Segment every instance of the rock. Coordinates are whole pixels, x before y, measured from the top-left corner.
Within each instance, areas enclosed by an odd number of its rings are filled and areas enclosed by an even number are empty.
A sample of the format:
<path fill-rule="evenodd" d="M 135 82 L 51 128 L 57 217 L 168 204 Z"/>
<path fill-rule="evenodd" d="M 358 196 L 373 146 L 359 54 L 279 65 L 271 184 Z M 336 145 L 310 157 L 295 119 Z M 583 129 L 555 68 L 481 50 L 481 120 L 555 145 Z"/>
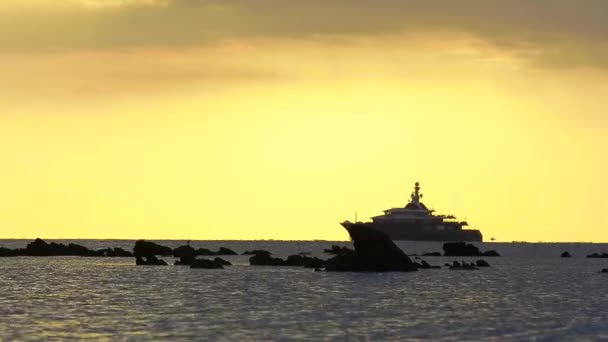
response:
<path fill-rule="evenodd" d="M 16 250 L 8 249 L 9 248 L 0 247 L 0 257 L 16 257 L 18 254 Z"/>
<path fill-rule="evenodd" d="M 291 255 L 284 261 L 282 265 L 287 266 L 302 266 L 306 268 L 321 268 L 325 266 L 325 261 L 321 259 L 314 257 L 309 257 L 305 255 L 300 254 L 296 255 Z"/>
<path fill-rule="evenodd" d="M 439 266 L 431 265 L 427 262 L 425 260 L 421 260 L 421 262 L 419 263 L 414 263 L 418 268 L 419 269 L 437 269 L 442 268 Z"/>
<path fill-rule="evenodd" d="M 586 256 L 588 257 L 586 258 L 608 258 L 608 253 L 604 253 L 600 254 L 598 253 L 594 253 Z"/>
<path fill-rule="evenodd" d="M 136 265 L 146 265 L 161 266 L 168 265 L 164 260 L 160 259 L 159 259 L 154 255 L 151 255 L 147 256 L 136 256 Z"/>
<path fill-rule="evenodd" d="M 386 234 L 372 228 L 368 224 L 360 223 L 356 223 L 346 228 L 354 244 L 354 251 L 348 251 L 341 255 L 337 255 L 326 262 L 326 271 L 365 272 L 411 271 L 413 271 L 417 269 L 409 257 L 400 249 L 395 244 Z"/>
<path fill-rule="evenodd" d="M 99 256 L 108 257 L 132 257 L 135 255 L 134 254 L 121 248 L 104 248 L 106 249 L 101 249 L 96 251 L 101 255 Z"/>
<path fill-rule="evenodd" d="M 135 256 L 151 256 L 158 255 L 169 256 L 173 254 L 173 250 L 171 248 L 157 244 L 153 242 L 149 242 L 144 240 L 138 240 L 135 244 L 134 248 L 133 248 Z"/>
<path fill-rule="evenodd" d="M 605 268 L 601 270 L 601 273 L 608 273 L 608 268 Z"/>
<path fill-rule="evenodd" d="M 561 256 L 563 258 L 571 258 L 571 254 L 567 251 L 566 251 L 562 253 Z"/>
<path fill-rule="evenodd" d="M 223 269 L 223 266 L 219 263 L 213 260 L 203 259 L 195 259 L 190 266 L 190 268 L 195 269 Z"/>
<path fill-rule="evenodd" d="M 476 262 L 476 266 L 479 267 L 490 267 L 489 263 L 484 260 L 477 260 Z"/>
<path fill-rule="evenodd" d="M 483 253 L 473 244 L 468 244 L 464 242 L 448 242 L 443 245 L 444 252 L 444 256 L 476 256 L 495 257 L 500 256 L 499 253 L 493 250 L 487 251 Z"/>
<path fill-rule="evenodd" d="M 340 255 L 348 253 L 353 252 L 353 250 L 347 247 L 341 247 L 337 245 L 332 245 L 331 249 L 324 249 L 324 252 L 330 254 L 336 255 Z"/>
<path fill-rule="evenodd" d="M 92 250 L 80 245 L 71 243 L 67 245 L 55 243 L 53 242 L 49 244 L 40 238 L 38 238 L 27 245 L 25 249 L 15 250 L 19 255 L 32 256 L 102 256 L 99 252 Z"/>
<path fill-rule="evenodd" d="M 252 250 L 250 251 L 246 251 L 241 254 L 244 255 L 255 255 L 261 253 L 265 253 L 272 254 L 268 251 L 264 250 Z"/>
<path fill-rule="evenodd" d="M 228 261 L 218 257 L 216 257 L 213 261 L 218 264 L 222 265 L 223 266 L 231 266 L 232 264 Z"/>
<path fill-rule="evenodd" d="M 489 250 L 489 251 L 484 252 L 483 251 L 482 256 L 489 257 L 499 257 L 500 255 L 497 251 L 493 250 Z"/>
<path fill-rule="evenodd" d="M 179 258 L 179 261 L 175 261 L 175 265 L 191 265 L 195 258 L 196 258 L 197 254 L 196 250 L 188 245 L 183 245 L 173 249 L 173 256 Z"/>
<path fill-rule="evenodd" d="M 426 252 L 428 253 L 423 253 L 422 256 L 441 256 L 441 253 L 439 252 Z"/>
<path fill-rule="evenodd" d="M 282 259 L 278 258 L 274 258 L 272 257 L 270 252 L 266 251 L 260 251 L 255 254 L 249 259 L 250 265 L 263 266 L 281 266 L 285 265 L 285 263 Z"/>
<path fill-rule="evenodd" d="M 475 264 L 471 263 L 467 263 L 463 261 L 462 263 L 457 262 L 459 261 L 454 261 L 452 264 L 452 265 L 447 264 L 450 270 L 477 270 L 479 269 Z"/>
<path fill-rule="evenodd" d="M 218 253 L 217 251 L 216 255 L 239 255 L 236 252 L 228 248 L 224 247 L 220 247 Z"/>

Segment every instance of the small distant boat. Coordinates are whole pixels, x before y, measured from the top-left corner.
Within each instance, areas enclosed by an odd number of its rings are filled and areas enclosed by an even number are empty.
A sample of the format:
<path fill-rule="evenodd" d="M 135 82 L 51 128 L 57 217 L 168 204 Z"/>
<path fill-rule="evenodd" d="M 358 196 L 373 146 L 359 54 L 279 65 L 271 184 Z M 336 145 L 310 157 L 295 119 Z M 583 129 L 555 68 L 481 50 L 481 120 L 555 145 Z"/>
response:
<path fill-rule="evenodd" d="M 439 241 L 477 241 L 481 242 L 483 239 L 481 231 L 472 229 L 463 229 L 464 226 L 468 226 L 468 222 L 458 220 L 454 215 L 435 215 L 433 210 L 428 208 L 420 201 L 423 195 L 420 192 L 420 183 L 416 181 L 410 200 L 405 207 L 399 208 L 393 208 L 385 210 L 383 215 L 372 217 L 372 222 L 363 223 L 386 234 L 393 240 Z M 344 221 L 340 224 L 347 229 L 357 222 Z"/>

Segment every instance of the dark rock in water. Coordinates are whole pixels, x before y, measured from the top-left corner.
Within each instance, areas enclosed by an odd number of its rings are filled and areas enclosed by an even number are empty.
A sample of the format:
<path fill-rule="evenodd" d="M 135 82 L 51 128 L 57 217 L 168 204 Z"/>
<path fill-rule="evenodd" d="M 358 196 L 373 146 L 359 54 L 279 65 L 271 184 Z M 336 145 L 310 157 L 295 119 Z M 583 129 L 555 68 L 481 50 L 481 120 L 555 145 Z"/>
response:
<path fill-rule="evenodd" d="M 426 252 L 428 253 L 423 253 L 422 256 L 442 256 L 440 252 Z"/>
<path fill-rule="evenodd" d="M 196 250 L 188 245 L 183 245 L 173 249 L 173 256 L 179 258 L 179 260 L 174 264 L 179 265 L 191 265 L 195 258 L 196 258 L 197 254 Z"/>
<path fill-rule="evenodd" d="M 605 268 L 601 270 L 601 273 L 608 273 L 608 268 Z"/>
<path fill-rule="evenodd" d="M 220 247 L 218 253 L 217 251 L 216 255 L 239 255 L 236 252 L 228 248 L 224 247 Z"/>
<path fill-rule="evenodd" d="M 197 269 L 223 269 L 223 265 L 213 260 L 203 259 L 195 259 L 190 266 L 190 268 Z"/>
<path fill-rule="evenodd" d="M 265 254 L 265 253 L 272 254 L 269 251 L 263 250 L 252 250 L 250 251 L 246 251 L 241 254 L 244 255 L 248 255 Z"/>
<path fill-rule="evenodd" d="M 0 247 L 0 257 L 16 257 L 18 254 L 16 250 L 8 249 L 9 248 Z"/>
<path fill-rule="evenodd" d="M 571 254 L 567 251 L 566 251 L 562 253 L 561 256 L 563 258 L 571 258 Z"/>
<path fill-rule="evenodd" d="M 490 267 L 489 263 L 484 260 L 477 260 L 476 262 L 476 266 L 479 267 Z"/>
<path fill-rule="evenodd" d="M 354 244 L 354 251 L 350 251 L 332 258 L 326 262 L 326 271 L 365 272 L 409 271 L 414 271 L 417 269 L 408 256 L 400 249 L 395 244 L 387 235 L 364 224 L 356 223 L 346 228 Z"/>
<path fill-rule="evenodd" d="M 266 251 L 259 251 L 249 259 L 250 265 L 263 266 L 282 266 L 286 264 L 282 259 L 278 258 L 273 258 L 270 252 Z"/>
<path fill-rule="evenodd" d="M 231 266 L 232 264 L 228 261 L 218 257 L 216 257 L 213 261 L 218 264 L 222 265 L 223 266 Z"/>
<path fill-rule="evenodd" d="M 444 252 L 444 256 L 477 256 L 496 257 L 500 256 L 499 253 L 493 250 L 487 251 L 483 253 L 473 244 L 468 244 L 464 242 L 448 242 L 443 245 Z"/>
<path fill-rule="evenodd" d="M 331 249 L 324 249 L 324 252 L 329 254 L 338 255 L 346 254 L 352 252 L 353 252 L 353 250 L 347 247 L 341 247 L 337 245 L 332 245 Z"/>
<path fill-rule="evenodd" d="M 100 256 L 102 255 L 98 252 L 83 246 L 71 243 L 67 245 L 55 243 L 48 243 L 38 237 L 37 239 L 27 245 L 25 249 L 21 249 L 16 251 L 19 255 L 32 256 Z"/>
<path fill-rule="evenodd" d="M 441 268 L 440 266 L 432 265 L 431 265 L 427 262 L 425 260 L 421 260 L 419 269 L 437 269 Z"/>
<path fill-rule="evenodd" d="M 604 253 L 600 254 L 598 253 L 594 253 L 586 256 L 588 257 L 586 258 L 608 258 L 608 253 Z"/>
<path fill-rule="evenodd" d="M 134 250 L 134 256 L 151 256 L 158 255 L 169 256 L 173 254 L 173 250 L 169 247 L 164 246 L 151 242 L 143 240 L 139 240 L 135 242 Z"/>
<path fill-rule="evenodd" d="M 448 266 L 450 270 L 478 270 L 479 268 L 473 263 L 468 263 L 463 261 L 462 263 L 457 262 L 459 261 L 455 261 L 450 265 L 451 264 L 446 264 L 446 266 Z"/>
<path fill-rule="evenodd" d="M 150 255 L 148 256 L 136 256 L 136 265 L 144 265 L 163 266 L 168 264 L 164 261 L 165 260 L 159 259 L 154 255 Z"/>
<path fill-rule="evenodd" d="M 134 254 L 121 248 L 104 248 L 106 249 L 101 249 L 97 251 L 100 255 L 100 256 L 107 257 L 132 257 L 135 255 Z"/>
<path fill-rule="evenodd" d="M 296 255 L 290 255 L 283 263 L 284 266 L 302 266 L 306 268 L 321 268 L 325 266 L 325 261 L 321 259 L 314 257 L 310 257 L 300 254 Z"/>

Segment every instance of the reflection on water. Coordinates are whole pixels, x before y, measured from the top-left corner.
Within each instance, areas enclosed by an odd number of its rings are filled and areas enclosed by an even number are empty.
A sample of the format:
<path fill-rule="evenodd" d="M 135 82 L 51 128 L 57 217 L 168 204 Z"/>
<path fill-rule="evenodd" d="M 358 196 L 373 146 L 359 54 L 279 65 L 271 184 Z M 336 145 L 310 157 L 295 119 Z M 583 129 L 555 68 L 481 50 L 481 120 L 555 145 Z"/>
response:
<path fill-rule="evenodd" d="M 608 338 L 608 300 L 605 296 L 607 277 L 597 271 L 606 266 L 606 261 L 581 258 L 563 259 L 557 257 L 564 247 L 546 246 L 545 256 L 525 259 L 525 255 L 508 257 L 508 246 L 495 247 L 507 257 L 488 259 L 493 267 L 478 271 L 460 272 L 443 269 L 409 273 L 363 274 L 313 272 L 308 269 L 280 267 L 246 267 L 247 257 L 239 256 L 231 257 L 238 265 L 221 270 L 192 270 L 186 267 L 136 267 L 132 258 L 111 259 L 67 257 L 41 258 L 0 258 L 0 334 L 5 340 L 38 338 L 121 339 L 171 339 L 256 340 L 342 338 L 379 340 L 416 339 L 448 340 L 535 339 Z M 279 256 L 307 250 L 317 254 L 331 243 L 303 243 L 296 245 L 276 243 L 273 248 Z M 255 243 L 223 244 L 238 251 L 260 247 Z M 426 258 L 434 264 L 441 264 L 454 258 Z M 605 245 L 588 246 L 593 251 L 608 251 Z"/>

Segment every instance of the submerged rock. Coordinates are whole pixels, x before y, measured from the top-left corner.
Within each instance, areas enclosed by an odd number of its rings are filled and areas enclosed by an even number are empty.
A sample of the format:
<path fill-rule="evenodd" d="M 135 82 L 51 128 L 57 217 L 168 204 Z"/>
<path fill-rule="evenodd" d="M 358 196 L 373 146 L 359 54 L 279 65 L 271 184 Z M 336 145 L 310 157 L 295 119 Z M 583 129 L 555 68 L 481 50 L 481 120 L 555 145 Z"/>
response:
<path fill-rule="evenodd" d="M 458 261 L 454 261 L 450 266 L 450 264 L 446 264 L 446 266 L 448 266 L 450 270 L 479 270 L 479 269 L 476 264 L 472 263 L 463 262 L 459 263 Z"/>
<path fill-rule="evenodd" d="M 604 253 L 600 254 L 598 253 L 594 253 L 586 256 L 588 257 L 586 258 L 608 258 L 608 253 Z"/>
<path fill-rule="evenodd" d="M 472 244 L 468 244 L 464 242 L 448 242 L 443 245 L 444 252 L 444 256 L 478 256 L 495 257 L 500 256 L 499 253 L 494 250 L 490 250 L 485 252 L 481 252 L 476 246 Z"/>
<path fill-rule="evenodd" d="M 215 261 L 216 260 L 200 259 L 196 259 L 191 263 L 190 268 L 197 269 L 223 269 L 223 268 L 222 264 Z"/>
<path fill-rule="evenodd" d="M 159 259 L 154 255 L 151 255 L 147 256 L 136 256 L 136 265 L 142 265 L 161 266 L 168 265 L 164 260 L 160 259 Z"/>
<path fill-rule="evenodd" d="M 566 251 L 562 253 L 561 256 L 563 258 L 571 258 L 571 254 L 567 251 Z"/>
<path fill-rule="evenodd" d="M 409 257 L 400 249 L 395 244 L 386 234 L 370 227 L 368 225 L 356 223 L 346 228 L 354 244 L 354 251 L 349 251 L 329 259 L 326 263 L 326 271 L 365 272 L 411 271 L 413 271 L 417 269 Z"/>
<path fill-rule="evenodd" d="M 231 266 L 232 264 L 228 261 L 224 259 L 217 257 L 213 260 L 213 261 L 223 266 Z"/>
<path fill-rule="evenodd" d="M 605 268 L 601 270 L 601 273 L 608 273 L 608 268 Z"/>
<path fill-rule="evenodd" d="M 476 266 L 479 267 L 490 267 L 489 263 L 487 261 L 483 260 L 477 260 L 476 262 Z"/>

